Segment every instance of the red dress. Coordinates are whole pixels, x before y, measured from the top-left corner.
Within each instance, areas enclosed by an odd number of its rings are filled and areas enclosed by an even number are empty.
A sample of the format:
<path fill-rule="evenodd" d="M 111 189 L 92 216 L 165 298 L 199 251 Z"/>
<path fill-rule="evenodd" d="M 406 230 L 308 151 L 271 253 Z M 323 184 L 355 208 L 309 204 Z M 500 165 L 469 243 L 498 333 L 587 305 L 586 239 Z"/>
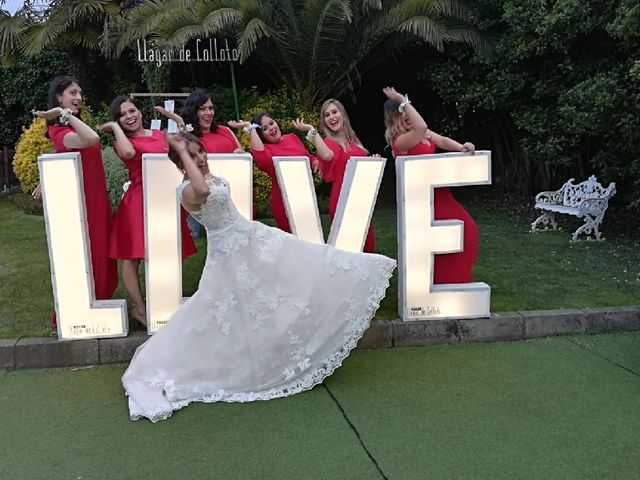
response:
<path fill-rule="evenodd" d="M 76 133 L 71 127 L 60 125 L 51 125 L 48 129 L 49 136 L 57 154 L 71 151 L 80 153 L 83 173 L 83 185 L 90 246 L 92 268 L 95 291 L 95 298 L 99 300 L 111 298 L 118 284 L 117 262 L 109 258 L 108 253 L 109 236 L 112 223 L 112 214 L 107 192 L 100 143 L 81 149 L 68 149 L 64 146 L 63 139 L 69 133 Z M 52 318 L 52 327 L 56 328 L 55 314 Z"/>
<path fill-rule="evenodd" d="M 292 133 L 283 135 L 280 142 L 276 143 L 264 143 L 264 151 L 251 150 L 252 155 L 255 163 L 258 168 L 268 174 L 271 178 L 272 183 L 271 200 L 271 209 L 278 228 L 282 230 L 290 233 L 291 231 L 284 204 L 273 161 L 273 156 L 304 156 L 309 157 L 310 164 L 312 161 L 312 157 L 298 136 Z"/>
<path fill-rule="evenodd" d="M 207 132 L 201 135 L 200 139 L 208 153 L 232 153 L 238 146 L 236 138 L 232 131 L 228 128 L 219 124 L 216 129 L 215 133 Z"/>
<path fill-rule="evenodd" d="M 349 149 L 345 152 L 341 145 L 330 138 L 326 138 L 325 143 L 334 155 L 330 162 L 324 162 L 320 160 L 320 165 L 329 164 L 329 167 L 325 166 L 323 170 L 323 176 L 325 181 L 332 182 L 332 187 L 329 200 L 329 207 L 330 217 L 333 222 L 342 185 L 347 164 L 350 157 L 357 156 L 368 156 L 368 152 L 362 148 L 353 143 L 349 143 Z M 375 247 L 375 242 L 373 225 L 370 224 L 364 244 L 363 251 L 369 253 L 373 252 Z"/>
<path fill-rule="evenodd" d="M 144 228 L 143 192 L 142 177 L 142 155 L 148 153 L 166 153 L 169 149 L 163 133 L 158 130 L 152 130 L 152 135 L 148 136 L 130 137 L 129 141 L 134 145 L 135 154 L 130 160 L 122 160 L 128 171 L 131 183 L 118 207 L 110 237 L 109 250 L 109 257 L 116 259 L 145 259 Z M 196 253 L 197 251 L 186 222 L 186 211 L 181 207 L 182 258 L 185 258 Z"/>
<path fill-rule="evenodd" d="M 472 267 L 478 257 L 479 230 L 472 218 L 460 203 L 456 201 L 449 188 L 434 188 L 434 214 L 435 220 L 457 219 L 464 221 L 463 236 L 463 251 L 458 253 L 444 254 L 436 254 L 434 261 L 434 284 L 453 283 L 468 283 L 473 281 Z M 410 149 L 406 155 L 414 155 L 433 154 L 437 150 L 434 143 L 427 141 L 419 143 Z M 392 145 L 394 156 L 402 155 L 397 152 L 394 138 Z"/>

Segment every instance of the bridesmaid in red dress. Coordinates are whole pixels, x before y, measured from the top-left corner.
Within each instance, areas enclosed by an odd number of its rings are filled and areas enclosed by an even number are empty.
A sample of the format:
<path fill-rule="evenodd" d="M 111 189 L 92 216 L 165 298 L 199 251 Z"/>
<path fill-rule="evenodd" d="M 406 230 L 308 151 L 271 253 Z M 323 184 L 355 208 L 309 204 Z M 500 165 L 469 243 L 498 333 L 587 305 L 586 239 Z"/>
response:
<path fill-rule="evenodd" d="M 244 150 L 233 132 L 226 126 L 215 123 L 215 107 L 211 99 L 207 93 L 202 90 L 195 90 L 186 98 L 180 114 L 181 119 L 184 123 L 181 125 L 179 119 L 177 122 L 179 126 L 184 126 L 187 130 L 191 130 L 186 125 L 192 126 L 192 133 L 199 137 L 207 153 L 244 153 Z"/>
<path fill-rule="evenodd" d="M 142 324 L 146 324 L 146 311 L 139 280 L 139 270 L 140 260 L 145 258 L 142 168 L 142 155 L 148 153 L 168 153 L 168 144 L 162 131 L 144 129 L 142 116 L 133 99 L 126 96 L 117 96 L 110 105 L 112 121 L 100 126 L 101 130 L 113 133 L 115 137 L 114 150 L 122 160 L 128 171 L 130 184 L 117 210 L 110 237 L 109 254 L 111 258 L 122 260 L 122 277 L 123 283 L 133 303 L 132 316 Z M 186 212 L 181 208 L 182 257 L 186 258 L 197 251 L 186 223 Z"/>
<path fill-rule="evenodd" d="M 187 131 L 199 137 L 207 153 L 245 153 L 243 149 L 235 135 L 228 127 L 215 123 L 215 106 L 210 97 L 205 91 L 199 89 L 192 92 L 185 100 L 179 115 L 168 111 L 162 107 L 158 106 L 154 109 L 171 120 L 175 121 L 181 131 Z"/>
<path fill-rule="evenodd" d="M 207 153 L 245 153 L 236 136 L 228 127 L 215 123 L 215 107 L 209 95 L 203 90 L 197 89 L 190 94 L 185 100 L 179 115 L 168 111 L 161 106 L 154 107 L 157 111 L 175 122 L 181 131 L 187 131 L 199 137 Z M 189 222 L 194 224 L 199 231 L 200 225 L 189 216 Z"/>
<path fill-rule="evenodd" d="M 309 157 L 310 165 L 314 168 L 315 157 L 311 155 L 297 135 L 293 133 L 283 135 L 278 124 L 269 113 L 262 112 L 253 116 L 251 122 L 236 122 L 231 120 L 228 124 L 233 128 L 241 128 L 250 135 L 250 143 L 251 153 L 256 166 L 270 176 L 272 184 L 271 193 L 271 209 L 278 228 L 291 234 L 291 231 L 273 161 L 273 156 L 304 156 Z M 293 122 L 296 128 L 307 131 L 307 139 L 313 142 L 318 152 L 322 150 L 328 150 L 323 140 L 312 126 L 304 123 L 299 119 Z"/>
<path fill-rule="evenodd" d="M 330 98 L 323 103 L 320 114 L 320 120 L 325 137 L 325 143 L 329 151 L 327 155 L 323 156 L 324 150 L 318 150 L 318 156 L 323 160 L 329 161 L 328 166 L 323 169 L 323 177 L 326 182 L 333 182 L 329 200 L 329 209 L 331 221 L 334 218 L 348 160 L 353 156 L 368 156 L 368 152 L 364 147 L 351 126 L 346 110 L 341 102 Z M 364 245 L 363 251 L 369 253 L 373 252 L 375 247 L 374 230 L 372 224 L 368 230 Z"/>
<path fill-rule="evenodd" d="M 47 120 L 48 128 L 47 135 L 53 143 L 56 153 L 71 152 L 79 152 L 81 157 L 84 195 L 90 245 L 91 261 L 95 292 L 95 298 L 99 300 L 111 298 L 118 284 L 116 261 L 109 258 L 108 253 L 109 236 L 112 223 L 112 214 L 107 192 L 99 135 L 78 118 L 82 102 L 81 89 L 77 81 L 72 76 L 58 76 L 51 81 L 48 94 L 48 107 L 51 109 L 46 112 L 35 112 L 36 115 Z M 57 327 L 55 311 L 51 318 L 52 329 Z M 39 197 L 39 186 L 33 194 Z"/>
<path fill-rule="evenodd" d="M 425 121 L 405 96 L 399 93 L 393 87 L 388 87 L 383 90 L 388 99 L 384 104 L 385 129 L 385 137 L 390 144 L 395 157 L 403 155 L 418 155 L 435 153 L 436 148 L 449 151 L 472 152 L 476 149 L 470 141 L 463 144 L 429 130 Z M 479 235 L 478 227 L 466 210 L 456 201 L 449 188 L 435 188 L 434 193 L 434 216 L 436 220 L 455 219 L 464 221 L 464 230 L 463 252 L 435 255 L 434 266 L 434 284 L 453 283 L 467 283 L 473 281 L 472 268 L 477 258 Z"/>

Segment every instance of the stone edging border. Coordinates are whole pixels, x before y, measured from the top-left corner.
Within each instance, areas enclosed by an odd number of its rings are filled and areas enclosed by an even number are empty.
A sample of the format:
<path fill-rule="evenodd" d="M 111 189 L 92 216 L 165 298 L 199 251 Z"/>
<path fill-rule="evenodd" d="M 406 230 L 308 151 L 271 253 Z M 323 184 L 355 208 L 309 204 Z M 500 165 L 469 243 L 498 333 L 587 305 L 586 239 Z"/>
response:
<path fill-rule="evenodd" d="M 430 320 L 410 322 L 375 320 L 358 344 L 358 348 L 379 348 L 402 347 L 479 342 L 521 340 L 568 334 L 640 330 L 640 306 L 634 306 L 579 309 L 502 312 L 493 313 L 490 318 L 450 320 Z M 68 341 L 62 341 L 48 337 L 9 339 L 0 339 L 0 369 L 18 369 L 78 366 L 129 362 L 138 346 L 148 338 L 144 332 L 134 332 L 127 337 Z"/>

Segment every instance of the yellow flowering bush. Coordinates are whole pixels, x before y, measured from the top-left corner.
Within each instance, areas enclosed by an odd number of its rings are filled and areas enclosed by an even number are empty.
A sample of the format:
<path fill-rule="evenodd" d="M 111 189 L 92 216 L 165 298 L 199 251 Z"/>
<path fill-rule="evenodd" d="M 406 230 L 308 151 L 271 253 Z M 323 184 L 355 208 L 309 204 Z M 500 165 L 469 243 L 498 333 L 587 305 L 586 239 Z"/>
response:
<path fill-rule="evenodd" d="M 20 182 L 21 188 L 24 192 L 29 192 L 33 190 L 39 182 L 39 176 L 37 160 L 39 156 L 45 153 L 53 152 L 53 145 L 51 141 L 45 137 L 46 127 L 46 121 L 36 117 L 28 128 L 23 128 L 23 132 L 17 143 L 13 163 L 13 170 Z"/>
<path fill-rule="evenodd" d="M 262 112 L 269 112 L 278 123 L 283 134 L 290 133 L 297 133 L 304 142 L 304 135 L 293 127 L 292 121 L 301 117 L 305 123 L 310 123 L 318 130 L 318 113 L 311 112 L 305 105 L 300 94 L 291 95 L 284 91 L 278 92 L 258 96 L 256 101 L 248 105 L 241 113 L 241 120 L 250 122 L 253 115 Z M 259 218 L 267 215 L 270 210 L 271 180 L 268 175 L 254 166 L 254 181 L 256 214 Z M 240 144 L 249 152 L 249 136 L 240 132 Z M 322 181 L 318 175 L 314 175 L 314 182 L 317 186 Z M 313 145 L 306 142 L 309 152 L 314 153 Z"/>

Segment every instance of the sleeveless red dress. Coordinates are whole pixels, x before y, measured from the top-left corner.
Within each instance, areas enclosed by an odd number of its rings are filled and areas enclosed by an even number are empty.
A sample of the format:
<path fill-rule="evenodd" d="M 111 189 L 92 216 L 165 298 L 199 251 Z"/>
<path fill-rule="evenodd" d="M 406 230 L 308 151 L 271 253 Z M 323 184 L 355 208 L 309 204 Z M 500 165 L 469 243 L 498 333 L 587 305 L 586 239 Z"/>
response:
<path fill-rule="evenodd" d="M 468 283 L 473 281 L 472 269 L 478 255 L 479 231 L 477 225 L 461 204 L 456 201 L 449 188 L 434 188 L 434 214 L 435 220 L 457 219 L 464 221 L 463 234 L 463 251 L 458 253 L 444 254 L 436 254 L 434 260 L 434 284 L 457 283 Z M 419 143 L 410 149 L 406 155 L 435 154 L 436 148 L 432 142 L 427 141 Z M 395 147 L 395 137 L 392 142 L 392 148 L 394 156 L 404 155 L 398 153 Z"/>
<path fill-rule="evenodd" d="M 152 130 L 152 135 L 128 138 L 135 148 L 135 155 L 130 160 L 122 160 L 128 171 L 131 183 L 118 207 L 110 237 L 109 250 L 109 257 L 116 259 L 145 259 L 143 194 L 142 173 L 142 155 L 148 153 L 168 153 L 168 146 L 163 133 L 158 130 Z M 181 207 L 182 258 L 185 258 L 196 253 L 197 251 L 186 222 L 186 211 Z"/>
<path fill-rule="evenodd" d="M 309 157 L 310 164 L 313 158 L 297 135 L 292 133 L 283 135 L 280 142 L 272 144 L 264 143 L 264 151 L 251 150 L 252 155 L 255 163 L 258 168 L 269 175 L 272 183 L 271 200 L 271 209 L 278 228 L 282 230 L 290 233 L 291 231 L 284 204 L 273 161 L 273 156 L 304 156 Z"/>
<path fill-rule="evenodd" d="M 332 187 L 329 200 L 329 207 L 330 217 L 333 222 L 347 164 L 350 157 L 357 156 L 369 156 L 367 151 L 353 143 L 350 143 L 347 151 L 345 152 L 341 145 L 335 141 L 329 138 L 325 138 L 325 143 L 334 155 L 330 162 L 325 162 L 319 159 L 319 164 L 325 167 L 322 169 L 324 181 L 332 182 Z M 368 253 L 372 253 L 375 248 L 374 227 L 370 224 L 362 251 Z"/>
<path fill-rule="evenodd" d="M 228 128 L 222 125 L 218 125 L 215 132 L 207 132 L 201 135 L 200 139 L 208 153 L 232 153 L 237 147 L 238 149 L 236 138 L 232 131 Z"/>
<path fill-rule="evenodd" d="M 64 146 L 63 139 L 69 133 L 76 133 L 70 126 L 52 125 L 48 127 L 49 136 L 57 154 L 71 151 L 80 153 L 83 173 L 83 186 L 89 238 L 90 244 L 91 260 L 95 291 L 95 298 L 99 300 L 111 298 L 118 284 L 117 262 L 109 258 L 108 253 L 109 237 L 112 224 L 112 214 L 107 192 L 100 143 L 81 149 L 68 149 Z M 52 318 L 52 327 L 56 328 L 57 322 L 54 314 Z"/>

